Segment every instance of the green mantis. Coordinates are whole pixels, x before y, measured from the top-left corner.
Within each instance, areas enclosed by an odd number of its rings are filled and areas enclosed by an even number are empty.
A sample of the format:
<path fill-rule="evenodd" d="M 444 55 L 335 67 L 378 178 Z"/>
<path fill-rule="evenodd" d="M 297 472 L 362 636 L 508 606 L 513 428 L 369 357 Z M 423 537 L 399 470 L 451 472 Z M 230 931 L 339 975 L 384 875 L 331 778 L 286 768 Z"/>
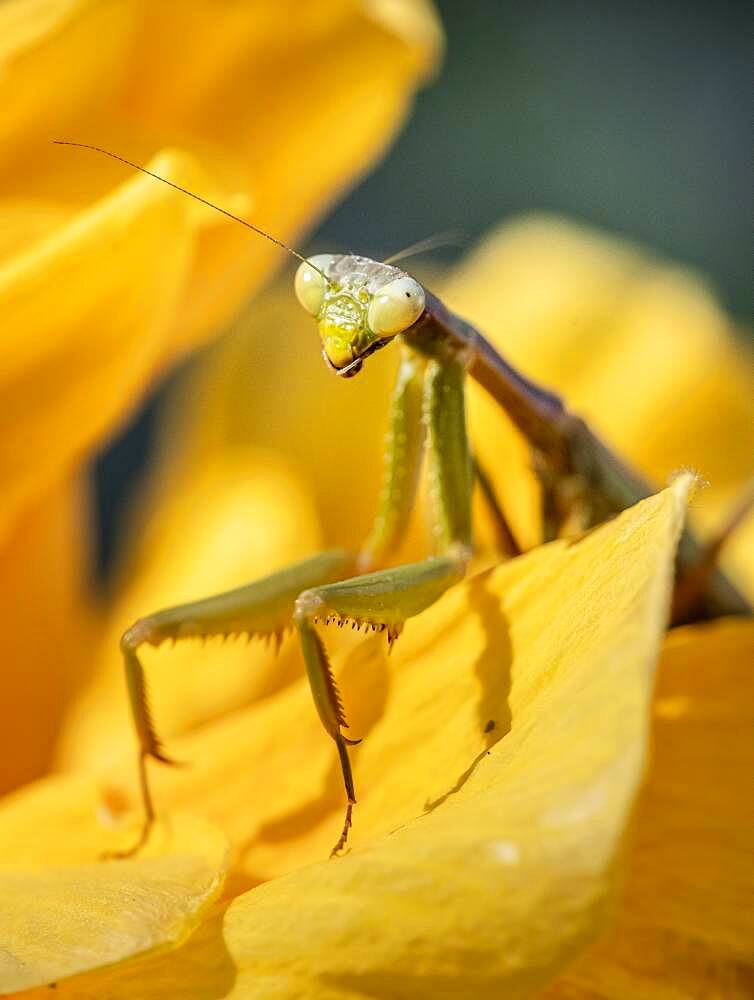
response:
<path fill-rule="evenodd" d="M 301 261 L 294 284 L 299 302 L 318 324 L 324 361 L 338 377 L 354 378 L 372 354 L 394 343 L 402 354 L 389 408 L 382 493 L 372 531 L 358 552 L 324 552 L 245 587 L 146 615 L 124 632 L 121 643 L 131 707 L 139 743 L 138 763 L 145 818 L 140 838 L 130 853 L 142 847 L 156 818 L 145 767 L 149 758 L 169 763 L 151 718 L 139 651 L 143 644 L 158 646 L 166 640 L 237 634 L 277 638 L 292 626 L 298 636 L 316 711 L 339 756 L 346 796 L 346 814 L 332 854 L 338 854 L 346 845 L 356 798 L 348 748 L 359 741 L 348 734 L 347 720 L 327 652 L 323 626 L 335 623 L 384 632 L 391 646 L 407 620 L 425 610 L 467 573 L 473 549 L 471 499 L 475 477 L 489 497 L 489 482 L 473 459 L 465 424 L 465 379 L 475 379 L 499 404 L 529 442 L 541 490 L 542 540 L 590 528 L 649 494 L 652 488 L 608 449 L 580 418 L 569 412 L 560 398 L 532 383 L 509 365 L 476 328 L 452 313 L 414 278 L 395 266 L 352 254 L 321 254 L 308 259 L 287 247 Z M 423 454 L 428 458 L 434 553 L 420 562 L 393 567 L 389 564 L 402 539 L 415 498 Z M 710 567 L 690 591 L 687 585 L 678 615 L 688 618 L 750 612 L 747 602 L 720 572 Z M 700 544 L 687 532 L 679 556 L 679 579 L 687 579 L 704 555 Z M 284 246 L 242 218 L 236 220 Z M 507 524 L 501 534 L 511 538 Z"/>

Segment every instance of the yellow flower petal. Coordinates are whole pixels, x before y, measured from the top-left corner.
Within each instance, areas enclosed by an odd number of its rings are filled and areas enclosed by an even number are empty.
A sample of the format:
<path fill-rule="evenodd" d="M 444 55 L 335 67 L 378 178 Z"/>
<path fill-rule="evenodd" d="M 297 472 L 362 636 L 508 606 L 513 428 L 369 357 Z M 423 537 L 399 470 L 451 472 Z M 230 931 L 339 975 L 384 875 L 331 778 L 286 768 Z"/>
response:
<path fill-rule="evenodd" d="M 654 660 L 665 620 L 675 544 L 682 521 L 687 483 L 641 504 L 574 546 L 559 543 L 455 590 L 406 631 L 404 673 L 395 675 L 386 713 L 358 756 L 357 787 L 365 788 L 352 854 L 338 861 L 315 864 L 262 886 L 233 902 L 226 917 L 226 942 L 240 970 L 234 996 L 293 996 L 306 992 L 335 997 L 378 991 L 429 998 L 459 987 L 474 997 L 529 997 L 596 933 L 607 918 L 623 831 L 643 771 Z"/>
<path fill-rule="evenodd" d="M 0 808 L 0 942 L 0 991 L 22 990 L 180 943 L 197 925 L 206 909 L 220 890 L 227 861 L 227 841 L 219 831 L 197 818 L 176 816 L 158 827 L 147 849 L 135 859 L 102 861 L 99 856 L 105 850 L 119 850 L 128 844 L 131 832 L 108 829 L 95 813 L 103 808 L 92 783 L 77 779 L 47 780 L 5 801 Z"/>
<path fill-rule="evenodd" d="M 4 110 L 0 123 L 0 160 L 5 162 L 15 159 L 22 171 L 24 159 L 35 142 L 47 142 L 61 129 L 65 129 L 85 108 L 91 113 L 111 101 L 122 83 L 121 75 L 131 47 L 138 14 L 138 4 L 121 0 L 104 4 L 91 0 L 21 0 L 0 5 L 0 61 L 3 71 L 0 81 L 0 102 Z"/>
<path fill-rule="evenodd" d="M 241 212 L 285 239 L 317 213 L 382 150 L 404 116 L 410 96 L 436 56 L 440 32 L 429 8 L 418 0 L 389 4 L 393 17 L 380 15 L 377 5 L 357 1 L 310 10 L 298 3 L 238 4 L 219 18 L 213 4 L 196 0 L 184 4 L 150 5 L 122 0 L 104 6 L 91 0 L 58 0 L 56 4 L 3 5 L 0 24 L 4 65 L 0 96 L 5 111 L 2 153 L 7 162 L 2 186 L 16 220 L 0 273 L 0 307 L 4 318 L 0 385 L 8 427 L 0 427 L 0 458 L 5 474 L 0 516 L 0 537 L 32 494 L 90 452 L 137 402 L 156 376 L 179 355 L 213 334 L 280 259 L 280 251 L 241 226 L 154 182 L 92 153 L 51 145 L 53 136 L 109 146 L 202 195 Z M 29 225 L 20 226 L 16 215 L 28 209 Z"/>
<path fill-rule="evenodd" d="M 319 530 L 308 494 L 282 461 L 271 455 L 238 448 L 171 475 L 167 465 L 160 466 L 157 492 L 146 501 L 130 529 L 136 545 L 122 571 L 123 586 L 97 650 L 93 650 L 93 677 L 69 710 L 57 755 L 59 766 L 100 769 L 127 752 L 132 757 L 136 744 L 126 696 L 119 636 L 139 617 L 169 605 L 216 594 L 266 574 L 319 549 Z M 273 648 L 256 641 L 249 645 L 239 641 L 221 645 L 219 641 L 186 643 L 142 652 L 158 731 L 166 737 L 186 731 L 284 685 L 298 665 L 292 662 L 288 645 L 278 659 Z"/>
<path fill-rule="evenodd" d="M 726 566 L 743 585 L 747 593 L 754 602 L 754 518 L 750 515 L 737 530 L 724 553 L 724 561 Z M 721 520 L 722 514 L 718 519 L 719 524 Z"/>
<path fill-rule="evenodd" d="M 191 201 L 139 175 L 25 254 L 7 259 L 0 271 L 0 308 L 4 317 L 0 385 L 3 401 L 0 429 L 0 463 L 4 471 L 4 486 L 0 509 L 0 539 L 8 530 L 22 505 L 71 466 L 133 406 L 139 389 L 156 373 L 164 348 L 160 334 L 188 272 L 194 220 L 202 218 Z M 151 165 L 179 182 L 195 183 L 198 170 L 189 159 L 170 153 Z M 166 238 L 171 242 L 171 253 L 163 252 Z"/>
<path fill-rule="evenodd" d="M 192 935 L 187 942 L 168 954 L 159 953 L 142 959 L 121 963 L 59 982 L 53 996 L 48 985 L 13 995 L 23 1000 L 219 1000 L 229 995 L 235 981 L 236 971 L 223 938 L 222 912 L 211 914 Z"/>
<path fill-rule="evenodd" d="M 353 669 L 343 691 L 355 734 L 369 734 L 354 756 L 359 803 L 350 855 L 323 862 L 343 809 L 329 787 L 335 758 L 309 707 L 310 724 L 303 722 L 304 684 L 178 742 L 181 756 L 196 760 L 193 807 L 234 826 L 228 831 L 244 858 L 231 881 L 231 892 L 266 877 L 273 879 L 233 901 L 225 918 L 224 939 L 238 978 L 228 997 L 352 996 L 356 994 L 434 996 L 453 990 L 480 997 L 531 996 L 604 927 L 616 888 L 623 832 L 643 773 L 654 662 L 666 619 L 674 550 L 683 517 L 686 481 L 591 533 L 578 543 L 557 542 L 454 589 L 433 608 L 408 624 L 389 665 L 363 646 L 359 667 L 372 666 L 359 703 L 353 697 L 366 671 Z M 157 798 L 163 806 L 191 798 L 192 773 L 159 780 Z M 166 957 L 157 974 L 160 982 L 170 981 L 172 961 L 189 962 L 190 942 L 183 957 Z M 369 686 L 379 693 L 376 707 L 368 702 Z M 118 787 L 123 769 L 110 778 Z"/>
<path fill-rule="evenodd" d="M 0 544 L 0 607 L 4 622 L 0 631 L 0 662 L 2 673 L 2 696 L 0 700 L 0 794 L 48 771 L 66 703 L 86 679 L 90 652 L 100 633 L 87 593 L 87 540 L 84 536 L 84 484 L 66 479 L 44 491 L 17 521 L 14 533 Z"/>
<path fill-rule="evenodd" d="M 663 651 L 654 703 L 653 761 L 637 814 L 626 891 L 615 927 L 545 994 L 549 999 L 622 1000 L 627 997 L 666 1000 L 680 996 L 742 998 L 750 995 L 754 933 L 754 862 L 751 849 L 751 832 L 754 828 L 754 798 L 749 792 L 754 769 L 754 623 L 729 620 L 706 626 L 690 627 L 670 633 Z"/>
<path fill-rule="evenodd" d="M 254 193 L 255 223 L 288 240 L 302 224 L 316 216 L 382 152 L 405 115 L 415 89 L 437 61 L 442 33 L 433 11 L 424 0 L 352 0 L 338 5 L 306 6 L 295 0 L 234 8 L 219 19 L 208 0 L 195 0 L 178 6 L 150 5 L 141 59 L 145 65 L 134 72 L 129 103 L 138 118 L 152 128 L 173 130 L 181 124 L 209 147 L 228 151 L 226 167 L 236 170 Z M 176 336 L 196 340 L 228 320 L 268 270 L 270 260 L 281 261 L 279 253 L 236 226 L 202 242 L 196 262 L 196 278 L 189 281 L 184 306 L 177 319 Z M 181 41 L 168 59 L 162 40 L 167 34 Z M 186 60 L 184 51 L 206 55 Z"/>

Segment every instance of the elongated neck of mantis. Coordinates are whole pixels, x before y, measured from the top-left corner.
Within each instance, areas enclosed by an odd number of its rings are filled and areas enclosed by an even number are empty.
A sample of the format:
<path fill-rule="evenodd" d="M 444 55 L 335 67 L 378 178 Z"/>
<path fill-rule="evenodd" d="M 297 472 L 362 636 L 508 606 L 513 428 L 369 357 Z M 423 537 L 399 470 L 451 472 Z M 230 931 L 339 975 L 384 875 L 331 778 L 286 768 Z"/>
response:
<path fill-rule="evenodd" d="M 474 326 L 452 312 L 435 296 L 426 291 L 426 307 L 424 316 L 407 335 L 408 342 L 419 351 L 430 354 L 447 350 L 467 356 L 467 373 L 484 388 L 500 405 L 529 442 L 556 462 L 561 453 L 566 460 L 567 444 L 560 426 L 567 411 L 561 399 L 528 379 L 498 354 L 496 350 Z"/>
<path fill-rule="evenodd" d="M 649 483 L 608 448 L 581 418 L 569 411 L 561 398 L 527 378 L 504 359 L 475 327 L 446 308 L 439 299 L 427 291 L 427 305 L 423 319 L 411 329 L 410 343 L 425 354 L 444 350 L 466 354 L 468 374 L 497 401 L 531 446 L 539 453 L 550 470 L 559 476 L 578 475 L 588 484 L 592 504 L 601 519 L 611 516 L 654 492 Z"/>
<path fill-rule="evenodd" d="M 618 513 L 653 492 L 651 485 L 607 446 L 582 419 L 570 412 L 559 397 L 526 378 L 504 359 L 476 328 L 447 309 L 440 300 L 427 291 L 425 314 L 404 336 L 407 343 L 419 352 L 430 355 L 452 354 L 465 356 L 467 373 L 497 401 L 530 444 L 541 456 L 555 478 L 575 476 L 588 497 L 592 523 L 598 523 Z M 751 614 L 751 604 L 719 569 L 708 568 L 704 577 L 704 593 L 697 596 L 696 619 L 724 614 Z M 680 541 L 678 563 L 681 574 L 699 563 L 700 545 L 687 528 Z"/>

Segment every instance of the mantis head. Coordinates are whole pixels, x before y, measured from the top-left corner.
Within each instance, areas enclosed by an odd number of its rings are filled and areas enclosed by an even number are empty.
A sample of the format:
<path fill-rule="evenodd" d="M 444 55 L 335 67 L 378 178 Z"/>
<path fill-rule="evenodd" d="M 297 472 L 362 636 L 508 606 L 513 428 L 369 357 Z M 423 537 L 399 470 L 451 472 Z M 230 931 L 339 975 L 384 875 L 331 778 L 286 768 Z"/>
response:
<path fill-rule="evenodd" d="M 232 219 L 301 260 L 295 279 L 296 294 L 303 307 L 318 320 L 323 347 L 323 355 L 328 365 L 341 376 L 349 377 L 361 371 L 363 359 L 412 326 L 425 310 L 425 293 L 420 284 L 404 272 L 389 264 L 350 254 L 319 254 L 306 259 L 297 251 L 258 226 L 176 183 L 116 153 L 99 146 L 66 140 L 52 140 L 57 145 L 77 147 L 105 155 L 137 170 Z M 400 252 L 394 260 L 436 243 L 434 238 Z"/>
<path fill-rule="evenodd" d="M 318 320 L 324 358 L 329 367 L 344 377 L 351 377 L 360 371 L 365 358 L 411 327 L 421 316 L 425 307 L 425 295 L 422 286 L 414 279 L 396 267 L 356 255 L 319 254 L 310 258 L 299 266 L 295 280 L 296 295 L 304 309 Z"/>

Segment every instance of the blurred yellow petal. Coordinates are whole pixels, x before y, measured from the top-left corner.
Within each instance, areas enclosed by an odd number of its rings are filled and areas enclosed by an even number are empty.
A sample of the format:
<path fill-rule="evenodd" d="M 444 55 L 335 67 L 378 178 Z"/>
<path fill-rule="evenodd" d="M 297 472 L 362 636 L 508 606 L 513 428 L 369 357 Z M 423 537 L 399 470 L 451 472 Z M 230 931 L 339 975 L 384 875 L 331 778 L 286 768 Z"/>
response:
<path fill-rule="evenodd" d="M 126 141 L 132 159 L 147 159 L 160 141 L 179 142 L 230 187 L 250 194 L 254 222 L 285 238 L 316 214 L 381 151 L 404 116 L 413 91 L 435 61 L 440 45 L 440 28 L 429 6 L 421 0 L 403 0 L 390 4 L 395 14 L 388 24 L 376 11 L 381 5 L 358 0 L 319 8 L 290 1 L 231 5 L 217 18 L 215 5 L 207 0 L 195 0 L 177 5 L 134 4 L 138 44 L 132 48 L 117 101 L 105 117 L 84 104 L 74 138 L 87 138 L 123 150 Z M 281 253 L 226 219 L 219 231 L 205 234 L 198 245 L 191 280 L 186 283 L 184 306 L 175 324 L 176 348 L 197 340 L 228 319 Z M 33 185 L 85 203 L 107 178 L 120 181 L 124 171 L 91 155 L 52 149 L 36 158 Z"/>
<path fill-rule="evenodd" d="M 691 518 L 707 528 L 722 516 L 721 503 L 730 501 L 752 473 L 754 449 L 754 363 L 745 346 L 736 343 L 730 323 L 704 285 L 689 274 L 643 255 L 631 245 L 561 220 L 543 217 L 520 220 L 493 233 L 456 272 L 441 291 L 452 307 L 471 320 L 523 371 L 563 394 L 570 406 L 588 419 L 609 444 L 659 484 L 680 468 L 695 468 L 711 485 L 695 497 Z M 470 410 L 474 440 L 521 535 L 530 545 L 538 541 L 536 491 L 526 447 L 494 405 L 478 391 L 472 394 Z M 732 557 L 733 568 L 744 560 Z"/>
<path fill-rule="evenodd" d="M 107 4 L 58 0 L 55 4 L 4 4 L 0 17 L 5 72 L 0 80 L 0 101 L 10 114 L 4 117 L 2 190 L 15 220 L 0 273 L 0 305 L 4 318 L 0 385 L 8 428 L 0 427 L 6 487 L 0 507 L 0 536 L 23 503 L 65 468 L 87 456 L 137 402 L 155 378 L 178 356 L 218 330 L 280 258 L 280 251 L 238 225 L 151 180 L 91 152 L 51 145 L 52 137 L 107 145 L 202 195 L 248 215 L 283 239 L 314 218 L 384 147 L 402 119 L 413 92 L 436 58 L 441 37 L 430 8 L 419 0 L 388 4 L 393 16 L 381 16 L 378 3 L 357 2 L 311 7 L 297 3 L 233 4 L 218 18 L 215 4 L 205 0 L 166 5 L 120 0 Z M 19 218 L 28 209 L 28 228 Z"/>
<path fill-rule="evenodd" d="M 3 203 L 3 226 L 0 232 L 0 266 L 8 259 L 31 244 L 36 243 L 55 229 L 67 222 L 72 213 L 62 205 L 40 199 L 15 200 L 7 199 Z"/>
<path fill-rule="evenodd" d="M 405 115 L 416 87 L 436 63 L 442 42 L 441 29 L 432 8 L 425 0 L 349 0 L 335 4 L 303 4 L 298 0 L 255 5 L 238 4 L 218 19 L 212 0 L 194 0 L 180 5 L 149 7 L 139 65 L 135 67 L 127 100 L 132 113 L 153 131 L 183 129 L 211 148 L 228 151 L 229 166 L 241 175 L 254 193 L 255 222 L 286 240 L 303 224 L 316 216 L 381 153 Z M 233 316 L 253 282 L 258 284 L 259 264 L 278 252 L 234 226 L 217 238 L 203 240 L 195 268 L 202 281 L 191 280 L 176 327 L 178 337 L 197 337 Z M 165 52 L 164 37 L 174 38 L 174 48 Z M 198 55 L 186 61 L 185 50 Z"/>
<path fill-rule="evenodd" d="M 47 142 L 59 129 L 63 129 L 85 109 L 91 114 L 112 99 L 121 85 L 140 5 L 126 0 L 113 0 L 104 4 L 90 0 L 10 0 L 0 5 L 0 101 L 4 110 L 0 122 L 0 161 L 23 157 L 35 142 Z"/>
<path fill-rule="evenodd" d="M 649 264 L 628 244 L 568 221 L 544 216 L 518 218 L 494 230 L 454 271 L 441 290 L 451 306 L 474 319 L 514 363 L 536 370 L 540 379 L 569 386 L 600 365 L 600 348 L 604 346 L 610 322 L 630 294 L 633 283 L 648 270 Z"/>
<path fill-rule="evenodd" d="M 604 433 L 657 480 L 662 481 L 681 465 L 694 467 L 709 481 L 711 493 L 746 480 L 751 475 L 754 450 L 754 359 L 743 344 L 735 344 L 733 327 L 702 282 L 667 265 L 648 274 L 636 287 L 611 325 L 614 343 L 603 353 L 578 406 L 604 428 Z"/>
<path fill-rule="evenodd" d="M 746 786 L 754 773 L 754 623 L 729 620 L 706 626 L 690 627 L 670 633 L 663 651 L 654 703 L 652 767 L 638 809 L 626 890 L 614 928 L 545 994 L 552 1000 L 620 1000 L 637 997 L 647 1000 L 668 1000 L 678 997 L 748 998 L 754 978 L 753 948 L 754 936 L 754 857 L 752 853 L 754 798 Z"/>
<path fill-rule="evenodd" d="M 336 759 L 309 706 L 310 725 L 303 720 L 304 683 L 175 744 L 182 757 L 196 760 L 196 768 L 157 781 L 161 807 L 192 799 L 194 808 L 223 824 L 243 858 L 230 882 L 231 892 L 262 878 L 272 879 L 230 903 L 223 936 L 238 977 L 227 997 L 267 997 L 380 995 L 426 997 L 457 993 L 490 998 L 531 996 L 597 934 L 607 921 L 616 889 L 623 834 L 644 769 L 654 666 L 666 619 L 675 545 L 684 515 L 687 480 L 631 509 L 577 543 L 558 542 L 457 587 L 407 627 L 389 663 L 361 647 L 361 669 L 350 673 L 343 690 L 354 730 L 369 736 L 354 754 L 359 803 L 350 855 L 324 862 L 343 808 L 327 787 Z M 354 700 L 355 691 L 383 675 L 378 708 Z M 187 953 L 159 962 L 158 983 L 189 961 Z M 135 966 L 125 981 L 144 998 L 155 996 Z M 110 773 L 111 798 L 122 785 L 122 768 Z M 80 981 L 90 992 L 98 978 Z"/>
<path fill-rule="evenodd" d="M 744 586 L 746 592 L 754 601 L 754 517 L 750 514 L 744 522 L 737 528 L 733 537 L 724 551 L 724 561 L 726 566 Z M 717 515 L 715 523 L 720 524 L 734 502 L 733 497 L 725 510 Z M 737 497 L 740 491 L 736 491 Z"/>
<path fill-rule="evenodd" d="M 227 843 L 223 835 L 206 822 L 193 817 L 176 816 L 158 826 L 145 851 L 134 859 L 101 861 L 102 851 L 124 849 L 132 833 L 107 826 L 107 813 L 91 782 L 78 779 L 47 780 L 4 801 L 0 808 L 0 941 L 0 989 L 3 993 L 43 984 L 159 949 L 177 945 L 197 926 L 209 904 L 220 891 L 227 862 Z"/>
<path fill-rule="evenodd" d="M 3 402 L 0 430 L 0 462 L 4 471 L 4 487 L 0 507 L 0 539 L 10 528 L 17 511 L 39 491 L 86 455 L 96 441 L 111 431 L 136 401 L 139 389 L 156 373 L 164 348 L 161 331 L 185 279 L 191 254 L 192 228 L 205 216 L 190 200 L 139 175 L 25 253 L 6 260 L 0 271 L 0 306 L 3 316 L 1 387 Z M 187 157 L 166 153 L 151 166 L 180 182 L 195 183 L 198 169 Z"/>
<path fill-rule="evenodd" d="M 0 607 L 4 621 L 0 633 L 0 667 L 2 674 L 2 696 L 0 700 L 0 794 L 47 771 L 66 704 L 86 678 L 91 651 L 100 631 L 87 595 L 88 549 L 85 534 L 86 505 L 81 481 L 68 479 L 49 486 L 18 520 L 14 534 L 0 542 Z"/>
<path fill-rule="evenodd" d="M 286 465 L 273 455 L 240 449 L 227 451 L 172 477 L 164 466 L 155 493 L 145 500 L 129 531 L 135 543 L 121 574 L 123 585 L 98 648 L 93 651 L 93 679 L 70 708 L 56 759 L 61 767 L 100 767 L 136 748 L 129 714 L 119 643 L 120 634 L 139 617 L 166 606 L 213 595 L 262 576 L 319 549 L 319 530 L 308 494 Z M 188 642 L 143 653 L 155 718 L 160 732 L 168 738 L 281 687 L 298 667 L 287 644 L 280 657 L 263 643 L 237 641 L 224 644 Z"/>

